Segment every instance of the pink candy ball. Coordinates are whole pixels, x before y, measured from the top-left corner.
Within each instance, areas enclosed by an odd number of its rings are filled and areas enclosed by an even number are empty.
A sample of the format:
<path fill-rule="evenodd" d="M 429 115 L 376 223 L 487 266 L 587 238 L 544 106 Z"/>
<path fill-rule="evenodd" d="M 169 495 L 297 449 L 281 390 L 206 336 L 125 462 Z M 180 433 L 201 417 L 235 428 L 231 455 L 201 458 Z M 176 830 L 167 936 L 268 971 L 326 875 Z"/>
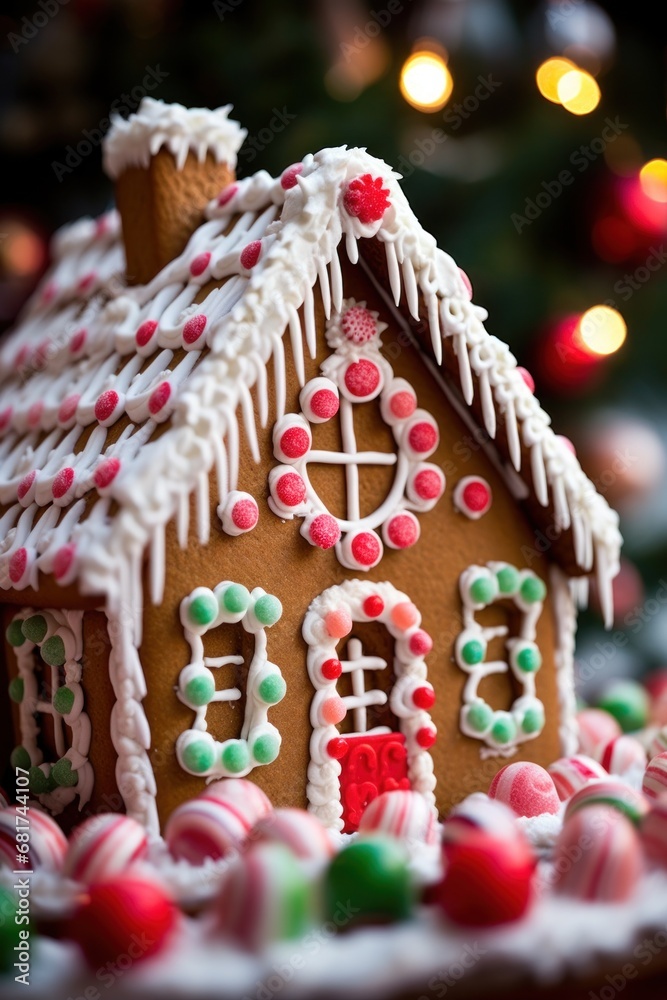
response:
<path fill-rule="evenodd" d="M 395 605 L 391 612 L 391 619 L 394 625 L 401 630 L 405 630 L 417 624 L 419 617 L 419 613 L 413 602 L 402 602 Z"/>
<path fill-rule="evenodd" d="M 201 795 L 182 804 L 172 813 L 167 822 L 164 835 L 171 854 L 178 859 L 184 859 L 194 864 L 200 864 L 208 858 L 219 859 L 243 847 L 250 831 L 257 821 L 271 810 L 271 805 L 265 794 L 251 782 L 240 779 L 224 779 L 208 786 Z"/>
<path fill-rule="evenodd" d="M 506 803 L 518 816 L 527 817 L 537 816 L 545 813 L 556 814 L 560 807 L 560 800 L 551 776 L 545 769 L 536 764 L 528 762 L 515 762 L 504 767 L 496 774 L 489 789 L 489 796 Z"/>
<path fill-rule="evenodd" d="M 249 839 L 254 842 L 281 843 L 287 847 L 299 858 L 310 860 L 323 860 L 333 856 L 333 845 L 324 827 L 316 817 L 307 811 L 296 808 L 281 808 L 271 812 L 258 821 L 251 832 Z"/>
<path fill-rule="evenodd" d="M 640 828 L 640 836 L 647 857 L 653 861 L 667 867 L 667 793 L 662 792 L 652 803 L 649 811 L 642 821 Z"/>
<path fill-rule="evenodd" d="M 0 809 L 0 863 L 14 870 L 24 867 L 33 869 L 44 868 L 57 871 L 61 870 L 67 849 L 67 840 L 64 833 L 55 821 L 32 802 L 27 814 L 28 824 L 22 807 L 15 805 Z M 25 865 L 16 862 L 16 857 L 20 852 L 16 845 L 21 843 L 27 843 L 29 847 L 28 856 L 29 862 Z M 18 841 L 16 835 L 26 833 L 29 838 L 25 841 Z"/>
<path fill-rule="evenodd" d="M 561 758 L 550 765 L 548 769 L 560 798 L 565 801 L 591 781 L 601 780 L 607 777 L 607 773 L 602 765 L 592 758 L 581 754 L 570 757 Z"/>
<path fill-rule="evenodd" d="M 253 782 L 243 778 L 227 778 L 209 783 L 198 797 L 205 799 L 213 799 L 237 806 L 241 815 L 250 823 L 249 829 L 259 819 L 272 811 L 273 807 L 267 795 Z"/>
<path fill-rule="evenodd" d="M 654 757 L 648 765 L 645 771 L 642 786 L 642 790 L 644 794 L 648 799 L 655 800 L 661 795 L 667 792 L 667 752 L 663 752 Z"/>
<path fill-rule="evenodd" d="M 380 832 L 413 843 L 434 845 L 438 842 L 439 836 L 437 817 L 434 809 L 420 793 L 409 790 L 393 790 L 379 795 L 369 805 L 363 813 L 359 826 L 359 832 Z"/>
<path fill-rule="evenodd" d="M 646 751 L 640 742 L 634 737 L 627 735 L 621 735 L 611 740 L 602 750 L 600 754 L 600 760 L 603 767 L 611 774 L 622 775 L 639 767 L 646 767 Z"/>
<path fill-rule="evenodd" d="M 505 840 L 514 840 L 520 833 L 515 813 L 505 804 L 495 799 L 490 799 L 485 793 L 473 793 L 453 808 L 443 825 L 442 837 L 445 845 L 464 841 L 472 831 L 479 831 Z"/>
<path fill-rule="evenodd" d="M 148 849 L 147 831 L 135 820 L 124 814 L 101 814 L 88 819 L 72 832 L 63 870 L 67 876 L 83 884 L 99 881 L 124 871 L 134 863 L 145 857 Z"/>
<path fill-rule="evenodd" d="M 349 611 L 345 608 L 341 608 L 327 613 L 324 619 L 326 629 L 329 636 L 338 639 L 348 635 L 352 627 L 352 620 Z"/>
<path fill-rule="evenodd" d="M 587 708 L 577 713 L 577 721 L 579 729 L 579 749 L 584 754 L 599 760 L 599 749 L 605 746 L 613 739 L 622 733 L 621 727 L 615 718 L 603 709 Z"/>
<path fill-rule="evenodd" d="M 554 857 L 555 889 L 557 893 L 592 902 L 621 902 L 628 899 L 634 892 L 642 871 L 642 855 L 639 837 L 633 825 L 624 815 L 604 805 L 594 805 L 576 812 L 567 820 L 556 843 Z"/>
<path fill-rule="evenodd" d="M 577 792 L 568 802 L 565 811 L 565 822 L 576 812 L 582 809 L 600 805 L 611 807 L 632 821 L 635 825 L 639 824 L 649 808 L 648 800 L 640 793 L 618 779 L 609 777 L 605 780 L 591 782 Z"/>

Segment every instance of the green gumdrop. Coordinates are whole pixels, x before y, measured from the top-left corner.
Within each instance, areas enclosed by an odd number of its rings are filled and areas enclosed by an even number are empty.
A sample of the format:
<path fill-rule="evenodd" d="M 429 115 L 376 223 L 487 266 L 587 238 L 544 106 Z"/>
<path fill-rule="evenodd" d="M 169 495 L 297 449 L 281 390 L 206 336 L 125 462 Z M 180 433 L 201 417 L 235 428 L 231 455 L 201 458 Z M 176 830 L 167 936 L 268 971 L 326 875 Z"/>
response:
<path fill-rule="evenodd" d="M 226 770 L 234 774 L 239 773 L 247 769 L 250 763 L 250 755 L 246 741 L 238 740 L 227 743 L 222 752 L 222 763 Z"/>
<path fill-rule="evenodd" d="M 479 577 L 470 585 L 470 594 L 475 604 L 489 604 L 496 597 L 496 588 L 494 579 L 486 577 Z"/>
<path fill-rule="evenodd" d="M 517 734 L 517 729 L 516 724 L 512 718 L 508 717 L 500 717 L 493 725 L 491 729 L 491 735 L 494 741 L 500 745 L 506 745 L 516 738 Z"/>
<path fill-rule="evenodd" d="M 202 774 L 211 769 L 215 762 L 215 756 L 214 747 L 209 741 L 203 740 L 194 740 L 188 743 L 182 753 L 183 764 L 186 769 L 197 774 Z"/>
<path fill-rule="evenodd" d="M 643 728 L 647 725 L 650 703 L 648 694 L 645 688 L 640 684 L 631 680 L 614 682 L 609 687 L 600 700 L 598 707 L 606 711 L 616 719 L 624 732 L 632 732 Z"/>
<path fill-rule="evenodd" d="M 34 766 L 29 768 L 29 786 L 31 794 L 38 795 L 46 794 L 53 789 L 53 782 L 49 781 L 49 775 L 45 774 L 41 767 Z"/>
<path fill-rule="evenodd" d="M 517 569 L 511 565 L 506 565 L 496 573 L 499 590 L 502 594 L 509 594 L 514 593 L 517 589 L 519 581 L 519 574 Z"/>
<path fill-rule="evenodd" d="M 67 686 L 62 686 L 56 690 L 53 696 L 52 703 L 55 710 L 61 715 L 68 715 L 72 710 L 74 704 L 75 698 L 74 692 Z"/>
<path fill-rule="evenodd" d="M 466 642 L 461 649 L 461 655 L 464 662 L 468 665 L 475 665 L 483 661 L 485 654 L 485 647 L 484 643 L 477 639 L 473 639 Z"/>
<path fill-rule="evenodd" d="M 25 638 L 34 643 L 38 644 L 42 642 L 47 631 L 47 622 L 43 615 L 37 614 L 25 619 L 22 624 L 22 632 Z"/>
<path fill-rule="evenodd" d="M 491 725 L 493 718 L 493 710 L 485 702 L 480 702 L 471 705 L 466 712 L 466 719 L 471 728 L 478 732 L 485 732 Z"/>
<path fill-rule="evenodd" d="M 14 961 L 18 961 L 16 947 L 22 942 L 19 934 L 20 930 L 30 930 L 30 923 L 25 923 L 20 925 L 16 923 L 16 916 L 18 912 L 18 899 L 13 892 L 3 887 L 0 890 L 0 973 L 9 973 L 13 966 Z"/>
<path fill-rule="evenodd" d="M 22 677 L 15 677 L 10 682 L 8 688 L 9 697 L 14 702 L 18 704 L 22 702 L 24 697 L 24 682 Z"/>
<path fill-rule="evenodd" d="M 215 694 L 215 680 L 210 671 L 200 673 L 188 681 L 185 687 L 184 693 L 186 698 L 190 704 L 199 707 L 208 704 L 212 699 Z"/>
<path fill-rule="evenodd" d="M 214 595 L 208 592 L 204 592 L 197 595 L 191 602 L 188 611 L 188 616 L 191 622 L 197 626 L 206 626 L 211 624 L 216 618 L 218 614 L 218 605 Z"/>
<path fill-rule="evenodd" d="M 286 682 L 280 674 L 274 673 L 264 678 L 260 684 L 258 690 L 259 695 L 263 702 L 272 705 L 281 701 L 286 692 Z"/>
<path fill-rule="evenodd" d="M 54 764 L 51 769 L 51 776 L 57 785 L 61 787 L 74 787 L 78 782 L 78 773 L 72 769 L 71 761 L 66 758 L 62 758 Z"/>
<path fill-rule="evenodd" d="M 543 710 L 536 706 L 526 710 L 522 722 L 522 729 L 527 734 L 533 734 L 541 731 L 544 725 L 545 719 Z"/>
<path fill-rule="evenodd" d="M 229 612 L 235 614 L 245 613 L 250 603 L 250 592 L 245 586 L 238 584 L 230 584 L 225 590 L 222 596 L 222 606 Z"/>
<path fill-rule="evenodd" d="M 527 603 L 535 603 L 543 600 L 546 595 L 546 587 L 543 581 L 536 576 L 530 575 L 524 579 L 521 585 L 520 592 L 522 599 Z"/>
<path fill-rule="evenodd" d="M 354 915 L 354 921 L 377 920 L 404 920 L 410 916 L 415 898 L 415 891 L 406 854 L 400 842 L 387 837 L 371 836 L 359 838 L 344 848 L 334 857 L 325 876 L 324 885 L 325 916 L 334 922 L 337 911 L 339 916 L 341 904 L 345 903 Z"/>
<path fill-rule="evenodd" d="M 282 604 L 278 598 L 270 594 L 266 594 L 257 599 L 254 606 L 254 612 L 255 616 L 261 625 L 268 627 L 274 624 L 279 620 L 282 614 Z"/>
<path fill-rule="evenodd" d="M 65 664 L 66 660 L 66 655 L 65 646 L 62 638 L 57 635 L 53 635 L 43 643 L 40 650 L 42 659 L 48 664 L 52 666 L 61 666 Z"/>
<path fill-rule="evenodd" d="M 31 759 L 27 750 L 22 746 L 17 746 L 12 752 L 10 756 L 10 763 L 13 768 L 18 768 L 27 771 L 31 768 Z"/>
<path fill-rule="evenodd" d="M 5 633 L 8 643 L 14 647 L 20 647 L 26 639 L 22 629 L 23 621 L 22 619 L 14 619 L 7 628 Z"/>
<path fill-rule="evenodd" d="M 252 748 L 254 759 L 260 764 L 267 764 L 271 763 L 277 758 L 280 748 L 280 741 L 278 736 L 273 733 L 266 733 L 256 739 Z"/>
<path fill-rule="evenodd" d="M 542 662 L 542 657 L 536 646 L 526 646 L 516 655 L 516 663 L 520 670 L 526 673 L 532 673 L 536 672 L 540 669 Z"/>

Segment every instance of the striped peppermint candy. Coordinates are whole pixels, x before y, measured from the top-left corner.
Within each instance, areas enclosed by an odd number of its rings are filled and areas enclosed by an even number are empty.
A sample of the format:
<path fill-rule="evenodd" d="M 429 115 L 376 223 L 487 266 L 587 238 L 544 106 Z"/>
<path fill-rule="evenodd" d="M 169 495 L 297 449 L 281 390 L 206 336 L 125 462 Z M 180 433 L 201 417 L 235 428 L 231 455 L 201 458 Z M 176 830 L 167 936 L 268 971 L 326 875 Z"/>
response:
<path fill-rule="evenodd" d="M 653 758 L 648 765 L 644 774 L 642 786 L 642 790 L 645 796 L 649 799 L 654 800 L 664 793 L 667 793 L 667 752 L 662 752 Z"/>
<path fill-rule="evenodd" d="M 626 817 L 637 826 L 649 810 L 648 800 L 639 792 L 619 780 L 610 777 L 605 780 L 591 782 L 577 792 L 569 801 L 566 807 L 564 822 L 578 811 L 582 809 L 600 805 L 610 807 Z"/>
<path fill-rule="evenodd" d="M 298 858 L 318 861 L 330 858 L 333 853 L 333 845 L 323 825 L 313 814 L 299 808 L 281 808 L 267 814 L 256 823 L 250 834 L 250 839 L 255 842 L 263 842 L 280 843 L 288 847 Z"/>
<path fill-rule="evenodd" d="M 29 843 L 28 862 L 24 867 L 32 869 L 45 868 L 58 871 L 62 869 L 67 847 L 67 840 L 64 833 L 55 821 L 35 804 L 31 803 L 28 809 L 14 805 L 0 809 L 0 864 L 8 866 L 13 870 L 23 866 L 17 862 L 17 857 L 20 852 L 17 848 L 18 843 Z M 28 840 L 18 842 L 18 834 L 26 833 Z"/>
<path fill-rule="evenodd" d="M 266 795 L 253 783 L 244 779 L 230 778 L 211 783 L 198 797 L 184 803 L 175 810 L 168 819 L 165 830 L 165 838 L 171 854 L 176 858 L 181 858 L 198 865 L 208 858 L 221 858 L 244 846 L 252 828 L 259 819 L 271 811 L 272 807 Z"/>
<path fill-rule="evenodd" d="M 651 803 L 650 810 L 643 820 L 640 829 L 641 840 L 646 854 L 651 860 L 662 865 L 667 865 L 667 793 L 663 792 Z"/>
<path fill-rule="evenodd" d="M 383 793 L 373 800 L 363 813 L 359 826 L 359 831 L 364 833 L 373 832 L 381 832 L 408 842 L 426 844 L 437 844 L 439 837 L 437 818 L 434 810 L 420 793 L 408 790 L 396 790 Z"/>
<path fill-rule="evenodd" d="M 90 884 L 124 871 L 134 863 L 144 858 L 148 849 L 147 831 L 135 820 L 123 814 L 100 814 L 89 819 L 75 829 L 71 836 L 68 850 L 64 864 L 64 873 L 74 880 L 83 884 Z"/>
<path fill-rule="evenodd" d="M 629 735 L 621 735 L 611 740 L 601 752 L 600 759 L 603 766 L 610 774 L 624 775 L 631 771 L 645 767 L 647 758 L 646 752 L 639 740 Z"/>
<path fill-rule="evenodd" d="M 604 780 L 608 775 L 603 766 L 592 758 L 583 754 L 579 754 L 569 757 L 563 757 L 549 765 L 548 771 L 553 780 L 560 799 L 565 801 L 590 782 L 597 780 Z"/>
<path fill-rule="evenodd" d="M 590 902 L 621 902 L 627 900 L 635 891 L 642 869 L 642 853 L 639 835 L 630 820 L 614 809 L 601 805 L 592 805 L 573 814 L 566 822 L 556 843 L 554 857 L 555 884 L 554 889 L 558 893 Z"/>

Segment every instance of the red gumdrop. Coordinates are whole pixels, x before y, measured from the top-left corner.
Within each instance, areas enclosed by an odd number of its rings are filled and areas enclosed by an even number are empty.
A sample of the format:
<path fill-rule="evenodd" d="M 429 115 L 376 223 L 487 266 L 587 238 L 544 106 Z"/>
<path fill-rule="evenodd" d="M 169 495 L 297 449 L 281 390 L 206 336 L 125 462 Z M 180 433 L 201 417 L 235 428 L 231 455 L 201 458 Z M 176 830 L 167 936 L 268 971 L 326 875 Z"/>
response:
<path fill-rule="evenodd" d="M 390 402 L 390 409 L 393 415 L 400 419 L 405 419 L 412 415 L 416 408 L 416 399 L 412 394 L 406 390 L 402 390 L 392 395 Z"/>
<path fill-rule="evenodd" d="M 314 414 L 322 420 L 329 419 L 336 415 L 339 409 L 339 400 L 336 394 L 330 389 L 323 388 L 316 391 L 313 395 L 310 401 L 310 406 Z"/>
<path fill-rule="evenodd" d="M 17 490 L 17 496 L 19 500 L 22 500 L 28 493 L 36 477 L 36 470 L 32 470 L 24 476 L 18 485 Z"/>
<path fill-rule="evenodd" d="M 358 345 L 365 343 L 374 337 L 377 331 L 377 326 L 376 321 L 372 314 L 367 309 L 362 306 L 357 305 L 350 308 L 344 313 L 341 322 L 341 328 L 346 339 Z"/>
<path fill-rule="evenodd" d="M 102 393 L 98 398 L 95 404 L 94 413 L 97 420 L 101 422 L 110 418 L 119 402 L 119 394 L 114 390 L 110 389 Z"/>
<path fill-rule="evenodd" d="M 292 426 L 285 430 L 281 435 L 279 444 L 282 452 L 289 458 L 295 459 L 301 457 L 306 454 L 310 447 L 310 438 L 308 433 L 303 427 L 297 426 Z"/>
<path fill-rule="evenodd" d="M 412 654 L 418 656 L 425 656 L 433 649 L 433 641 L 430 635 L 424 629 L 419 629 L 409 638 L 409 649 Z"/>
<path fill-rule="evenodd" d="M 58 421 L 62 423 L 67 423 L 75 414 L 80 398 L 80 394 L 71 394 L 64 399 L 58 411 Z"/>
<path fill-rule="evenodd" d="M 304 502 L 307 493 L 306 486 L 301 476 L 295 472 L 290 472 L 280 476 L 275 486 L 275 490 L 276 496 L 281 503 L 288 507 L 295 507 Z"/>
<path fill-rule="evenodd" d="M 437 445 L 438 439 L 438 430 L 431 422 L 425 421 L 420 421 L 412 426 L 408 435 L 408 442 L 413 451 L 422 454 L 429 452 Z"/>
<path fill-rule="evenodd" d="M 345 756 L 348 748 L 348 741 L 341 737 L 333 737 L 327 744 L 327 753 L 334 759 L 340 759 Z"/>
<path fill-rule="evenodd" d="M 360 566 L 372 566 L 379 560 L 381 553 L 381 548 L 379 540 L 376 535 L 371 532 L 360 532 L 352 539 L 350 548 L 353 557 Z"/>
<path fill-rule="evenodd" d="M 545 813 L 556 814 L 560 808 L 560 800 L 552 777 L 545 769 L 535 763 L 518 761 L 502 768 L 495 776 L 489 789 L 489 797 L 505 803 L 519 816 L 537 816 Z"/>
<path fill-rule="evenodd" d="M 443 478 L 441 474 L 434 469 L 426 469 L 419 471 L 415 476 L 413 482 L 413 488 L 418 497 L 423 500 L 435 500 L 441 495 L 443 488 Z"/>
<path fill-rule="evenodd" d="M 237 501 L 233 506 L 231 513 L 232 521 L 237 528 L 244 531 L 250 531 L 257 523 L 259 515 L 257 504 L 251 499 L 243 499 Z"/>
<path fill-rule="evenodd" d="M 364 612 L 368 617 L 375 618 L 379 616 L 383 613 L 385 605 L 383 599 L 378 595 L 371 595 L 364 600 L 363 607 Z"/>
<path fill-rule="evenodd" d="M 381 177 L 374 178 L 368 173 L 354 179 L 349 183 L 343 199 L 345 209 L 350 216 L 357 217 L 364 225 L 380 220 L 389 206 L 389 190 L 383 187 L 383 181 Z"/>
<path fill-rule="evenodd" d="M 474 512 L 479 512 L 484 510 L 490 502 L 490 492 L 487 486 L 480 480 L 476 480 L 467 484 L 464 489 L 462 494 L 462 498 L 467 508 Z"/>
<path fill-rule="evenodd" d="M 74 333 L 69 343 L 69 351 L 73 354 L 78 353 L 83 347 L 87 338 L 87 333 L 86 329 L 81 329 Z"/>
<path fill-rule="evenodd" d="M 147 345 L 157 328 L 158 324 L 155 320 L 147 320 L 139 326 L 136 332 L 135 337 L 136 342 L 139 347 L 143 347 Z"/>
<path fill-rule="evenodd" d="M 297 182 L 297 178 L 303 171 L 303 163 L 298 163 L 292 165 L 284 170 L 281 175 L 280 183 L 283 190 L 288 190 L 296 186 Z"/>
<path fill-rule="evenodd" d="M 74 561 L 76 552 L 76 546 L 72 543 L 61 547 L 55 554 L 53 565 L 53 574 L 57 581 L 66 576 L 70 570 Z"/>
<path fill-rule="evenodd" d="M 28 554 L 26 548 L 22 547 L 16 550 L 12 556 L 9 563 L 9 575 L 11 582 L 18 583 L 21 579 L 26 571 L 28 560 Z"/>
<path fill-rule="evenodd" d="M 250 243 L 241 251 L 240 258 L 241 265 L 247 270 L 252 269 L 257 263 L 260 257 L 262 248 L 261 240 L 255 240 Z"/>
<path fill-rule="evenodd" d="M 386 539 L 391 545 L 397 549 L 404 549 L 410 547 L 416 543 L 420 533 L 418 524 L 414 516 L 408 513 L 395 515 L 387 525 L 386 534 Z"/>
<path fill-rule="evenodd" d="M 104 488 L 110 485 L 120 469 L 121 464 L 119 459 L 114 456 L 102 461 L 95 471 L 93 478 L 96 486 L 99 488 Z"/>
<path fill-rule="evenodd" d="M 437 737 L 437 732 L 433 727 L 427 726 L 419 729 L 416 734 L 416 740 L 419 746 L 424 749 L 428 749 L 435 744 Z"/>
<path fill-rule="evenodd" d="M 52 486 L 52 494 L 55 499 L 59 499 L 67 494 L 71 487 L 75 477 L 74 469 L 70 467 L 64 467 L 55 477 Z"/>
<path fill-rule="evenodd" d="M 185 324 L 183 330 L 183 341 L 187 344 L 191 344 L 197 341 L 203 332 L 207 324 L 207 317 L 202 314 L 197 314 L 189 319 Z"/>
<path fill-rule="evenodd" d="M 161 411 L 168 402 L 172 393 L 170 382 L 164 381 L 154 389 L 149 398 L 148 403 L 148 409 L 151 414 L 155 415 Z"/>
<path fill-rule="evenodd" d="M 321 672 L 324 678 L 328 680 L 336 680 L 341 676 L 342 670 L 342 664 L 338 659 L 330 658 L 323 662 L 321 666 Z"/>
<path fill-rule="evenodd" d="M 415 689 L 412 696 L 413 704 L 418 708 L 422 710 L 428 710 L 433 707 L 436 699 L 434 689 L 429 686 L 422 686 Z"/>
<path fill-rule="evenodd" d="M 218 197 L 218 206 L 223 207 L 228 204 L 237 192 L 238 190 L 238 184 L 233 183 L 224 188 Z"/>
<path fill-rule="evenodd" d="M 195 257 L 190 264 L 190 271 L 193 276 L 199 276 L 205 271 L 209 264 L 211 257 L 211 252 L 203 252 Z"/>
<path fill-rule="evenodd" d="M 351 395 L 361 398 L 368 396 L 376 390 L 380 382 L 380 370 L 374 362 L 362 358 L 360 361 L 351 363 L 346 369 L 344 379 L 347 388 Z"/>
<path fill-rule="evenodd" d="M 340 539 L 341 532 L 337 522 L 333 516 L 326 514 L 320 514 L 315 517 L 311 523 L 309 529 L 309 535 L 314 545 L 325 550 L 334 546 Z"/>

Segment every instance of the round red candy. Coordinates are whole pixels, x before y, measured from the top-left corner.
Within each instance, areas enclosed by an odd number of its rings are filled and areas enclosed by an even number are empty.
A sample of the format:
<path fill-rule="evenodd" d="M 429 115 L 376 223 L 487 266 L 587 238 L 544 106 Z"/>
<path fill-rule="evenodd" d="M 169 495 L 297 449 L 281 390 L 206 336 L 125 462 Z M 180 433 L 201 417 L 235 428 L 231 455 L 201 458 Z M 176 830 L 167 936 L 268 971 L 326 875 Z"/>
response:
<path fill-rule="evenodd" d="M 393 394 L 390 399 L 389 405 L 392 415 L 399 419 L 406 419 L 412 415 L 416 408 L 416 399 L 414 395 L 407 390 L 402 390 Z"/>
<path fill-rule="evenodd" d="M 356 305 L 348 309 L 343 315 L 341 322 L 341 328 L 346 339 L 358 345 L 364 344 L 375 336 L 377 329 L 376 321 L 371 312 L 362 306 Z"/>
<path fill-rule="evenodd" d="M 463 478 L 456 486 L 453 497 L 454 504 L 457 509 L 473 520 L 477 520 L 490 509 L 492 501 L 492 492 L 488 483 L 484 478 L 471 476 Z"/>
<path fill-rule="evenodd" d="M 325 550 L 331 548 L 339 541 L 341 534 L 340 528 L 335 518 L 328 514 L 320 514 L 315 517 L 310 524 L 308 531 L 309 537 L 312 543 L 316 546 Z"/>
<path fill-rule="evenodd" d="M 554 855 L 554 888 L 556 892 L 590 902 L 623 902 L 634 893 L 642 870 L 642 859 L 639 836 L 633 824 L 623 815 L 605 805 L 595 805 L 579 811 L 567 818 L 556 843 Z"/>
<path fill-rule="evenodd" d="M 383 528 L 383 534 L 386 544 L 390 547 L 399 550 L 408 548 L 414 545 L 420 537 L 420 527 L 416 517 L 411 512 L 405 511 L 392 516 Z"/>
<path fill-rule="evenodd" d="M 301 476 L 295 472 L 291 472 L 281 475 L 274 487 L 276 499 L 283 505 L 287 507 L 297 507 L 305 501 L 307 492 L 305 483 Z"/>
<path fill-rule="evenodd" d="M 342 670 L 342 664 L 337 658 L 331 658 L 325 661 L 324 661 L 321 667 L 321 672 L 324 678 L 328 680 L 336 680 L 341 676 Z"/>
<path fill-rule="evenodd" d="M 207 317 L 202 314 L 198 314 L 187 320 L 183 328 L 183 340 L 185 344 L 190 345 L 195 343 L 199 339 L 207 325 Z"/>
<path fill-rule="evenodd" d="M 433 649 L 433 641 L 430 635 L 424 629 L 419 629 L 410 637 L 408 645 L 411 653 L 416 656 L 426 656 Z"/>
<path fill-rule="evenodd" d="M 296 163 L 285 169 L 281 175 L 280 183 L 283 190 L 289 190 L 297 185 L 297 179 L 303 170 L 303 163 Z"/>
<path fill-rule="evenodd" d="M 506 804 L 519 816 L 538 816 L 546 813 L 557 814 L 560 808 L 560 800 L 552 777 L 545 769 L 536 764 L 528 762 L 515 762 L 504 767 L 496 774 L 489 789 L 489 796 Z"/>
<path fill-rule="evenodd" d="M 344 377 L 344 382 L 349 394 L 358 399 L 364 399 L 372 396 L 379 388 L 381 381 L 381 371 L 375 363 L 363 358 L 357 362 L 353 362 L 347 367 Z"/>
<path fill-rule="evenodd" d="M 439 438 L 438 429 L 431 421 L 421 420 L 411 425 L 408 435 L 407 441 L 411 449 L 419 455 L 426 455 L 432 453 L 437 446 Z"/>
<path fill-rule="evenodd" d="M 331 418 L 337 414 L 339 407 L 339 400 L 336 394 L 330 389 L 323 388 L 316 391 L 310 400 L 310 407 L 314 415 L 323 421 Z"/>
<path fill-rule="evenodd" d="M 389 206 L 389 190 L 383 187 L 383 177 L 375 177 L 369 174 L 365 174 L 351 180 L 344 195 L 343 202 L 345 209 L 350 216 L 357 217 L 362 224 L 369 224 L 380 220 Z"/>
<path fill-rule="evenodd" d="M 364 600 L 363 607 L 364 612 L 368 617 L 377 618 L 384 610 L 384 600 L 378 595 L 371 595 Z"/>
<path fill-rule="evenodd" d="M 532 853 L 524 838 L 518 834 L 514 839 L 498 838 L 485 832 L 471 828 L 464 839 L 447 844 L 447 861 L 444 877 L 434 891 L 432 897 L 449 919 L 460 925 L 471 927 L 490 927 L 520 919 L 528 910 L 532 897 L 532 883 L 535 861 Z"/>
<path fill-rule="evenodd" d="M 361 568 L 370 568 L 377 564 L 382 555 L 382 548 L 380 540 L 374 532 L 364 531 L 355 534 L 350 542 L 350 552 L 353 559 Z"/>
<path fill-rule="evenodd" d="M 240 255 L 240 261 L 243 267 L 247 270 L 251 270 L 257 263 L 260 257 L 262 248 L 261 240 L 255 240 L 246 246 L 242 251 Z"/>
<path fill-rule="evenodd" d="M 412 695 L 413 701 L 416 707 L 422 710 L 428 710 L 433 707 L 436 699 L 434 689 L 429 685 L 423 685 L 415 689 Z"/>
<path fill-rule="evenodd" d="M 98 969 L 108 963 L 116 964 L 125 955 L 135 964 L 163 950 L 176 930 L 179 922 L 179 910 L 164 888 L 156 881 L 144 877 L 125 875 L 98 882 L 89 887 L 83 902 L 68 923 L 67 933 L 81 948 L 91 968 Z"/>
<path fill-rule="evenodd" d="M 138 347 L 144 347 L 148 344 L 157 328 L 158 324 L 155 320 L 146 320 L 138 328 L 135 335 L 135 339 Z"/>
<path fill-rule="evenodd" d="M 288 458 L 295 459 L 299 458 L 306 454 L 310 447 L 310 436 L 305 428 L 297 425 L 286 429 L 281 435 L 279 445 L 281 450 Z"/>
<path fill-rule="evenodd" d="M 412 479 L 411 490 L 415 497 L 423 501 L 431 501 L 436 500 L 441 496 L 444 489 L 444 476 L 440 470 L 434 467 L 424 467 L 419 470 Z"/>

